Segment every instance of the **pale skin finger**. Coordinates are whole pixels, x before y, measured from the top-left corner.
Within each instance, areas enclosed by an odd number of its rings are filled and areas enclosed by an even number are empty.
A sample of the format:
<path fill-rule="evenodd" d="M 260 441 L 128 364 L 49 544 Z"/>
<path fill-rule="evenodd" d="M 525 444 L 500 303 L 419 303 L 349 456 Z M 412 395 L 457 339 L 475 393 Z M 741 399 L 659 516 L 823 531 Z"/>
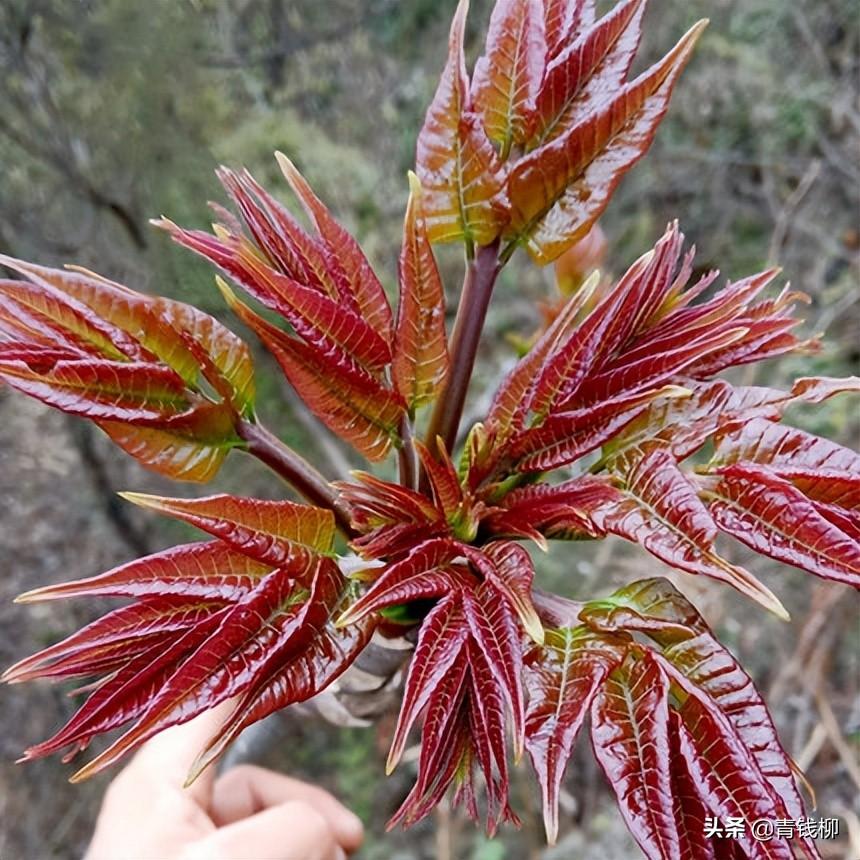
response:
<path fill-rule="evenodd" d="M 219 777 L 214 784 L 209 810 L 211 818 L 217 826 L 221 827 L 256 814 L 263 810 L 293 801 L 301 802 L 312 808 L 324 818 L 335 834 L 339 844 L 349 852 L 359 848 L 363 838 L 363 827 L 359 818 L 335 799 L 331 794 L 319 788 L 281 774 L 251 765 L 240 765 Z"/>
<path fill-rule="evenodd" d="M 215 772 L 205 773 L 187 790 L 183 787 L 190 765 L 207 740 L 215 733 L 231 710 L 231 702 L 226 702 L 183 725 L 174 727 L 156 736 L 140 749 L 129 764 L 110 784 L 104 798 L 86 860 L 118 860 L 122 858 L 172 856 L 175 848 L 191 842 L 216 830 L 208 812 Z"/>
<path fill-rule="evenodd" d="M 251 765 L 241 765 L 216 778 L 216 768 L 207 768 L 190 788 L 183 788 L 189 769 L 201 749 L 216 734 L 235 702 L 227 702 L 185 724 L 169 729 L 146 743 L 110 786 L 106 794 L 86 860 L 139 860 L 143 858 L 205 858 L 209 860 L 267 860 L 342 860 L 363 842 L 361 821 L 324 790 Z"/>
<path fill-rule="evenodd" d="M 179 855 L 180 860 L 345 860 L 346 855 L 327 819 L 313 807 L 303 801 L 291 801 L 267 809 L 218 829 L 191 845 Z"/>
<path fill-rule="evenodd" d="M 183 790 L 185 796 L 204 808 L 208 808 L 215 776 L 215 767 L 207 768 L 188 789 L 183 788 L 191 765 L 209 740 L 214 736 L 234 707 L 236 700 L 229 700 L 183 724 L 173 727 L 155 736 L 142 747 L 114 783 L 122 782 L 134 795 L 139 796 L 141 781 Z"/>

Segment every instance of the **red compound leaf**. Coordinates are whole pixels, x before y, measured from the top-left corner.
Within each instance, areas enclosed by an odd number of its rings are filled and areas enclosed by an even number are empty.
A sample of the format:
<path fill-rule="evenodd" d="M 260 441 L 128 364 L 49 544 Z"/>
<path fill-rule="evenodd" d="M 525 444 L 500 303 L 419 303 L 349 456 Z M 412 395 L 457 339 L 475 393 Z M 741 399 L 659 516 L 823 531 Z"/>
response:
<path fill-rule="evenodd" d="M 66 412 L 93 420 L 121 447 L 149 468 L 177 479 L 205 482 L 212 478 L 231 449 L 242 444 L 234 427 L 240 416 L 252 413 L 254 394 L 253 368 L 247 346 L 216 320 L 187 305 L 134 292 L 90 272 L 55 270 L 0 256 L 0 263 L 28 277 L 29 281 L 0 281 L 0 378 L 14 388 Z"/>
<path fill-rule="evenodd" d="M 685 35 L 668 55 L 633 81 L 618 89 L 613 88 L 584 115 L 580 121 L 553 140 L 532 151 L 512 167 L 507 185 L 512 217 L 505 234 L 513 242 L 524 244 L 535 261 L 544 264 L 555 259 L 588 231 L 603 211 L 623 174 L 645 154 L 666 111 L 673 88 L 704 26 L 700 21 Z"/>
<path fill-rule="evenodd" d="M 498 236 L 507 219 L 507 208 L 503 198 L 504 177 L 498 157 L 470 103 L 468 79 L 463 52 L 463 35 L 469 0 L 461 0 L 451 27 L 448 58 L 437 89 L 418 138 L 416 154 L 417 172 L 424 190 L 423 209 L 429 238 L 434 242 L 448 242 L 460 239 L 480 245 L 487 245 Z"/>
<path fill-rule="evenodd" d="M 542 648 L 535 648 L 526 661 L 525 682 L 529 703 L 525 718 L 525 744 L 542 790 L 545 827 L 548 841 L 553 845 L 558 835 L 558 794 L 565 768 L 592 701 L 610 670 L 622 661 L 624 654 L 623 644 L 614 643 L 611 637 L 596 636 L 585 629 L 562 628 L 548 631 Z"/>
<path fill-rule="evenodd" d="M 611 671 L 592 704 L 592 741 L 596 757 L 616 795 L 620 809 L 630 831 L 647 857 L 659 860 L 680 855 L 680 843 L 674 809 L 670 765 L 669 716 L 669 679 L 646 651 L 642 659 L 629 658 L 620 666 Z"/>

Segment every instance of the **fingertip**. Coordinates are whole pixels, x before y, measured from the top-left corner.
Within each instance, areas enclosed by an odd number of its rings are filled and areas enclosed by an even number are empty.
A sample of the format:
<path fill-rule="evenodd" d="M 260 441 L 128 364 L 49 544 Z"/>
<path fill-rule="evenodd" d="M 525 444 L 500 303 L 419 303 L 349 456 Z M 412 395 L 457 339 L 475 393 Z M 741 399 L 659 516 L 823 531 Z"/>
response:
<path fill-rule="evenodd" d="M 342 813 L 339 817 L 337 825 L 338 835 L 338 840 L 343 847 L 353 851 L 360 847 L 364 840 L 364 825 L 360 818 L 353 812 L 344 807 Z"/>

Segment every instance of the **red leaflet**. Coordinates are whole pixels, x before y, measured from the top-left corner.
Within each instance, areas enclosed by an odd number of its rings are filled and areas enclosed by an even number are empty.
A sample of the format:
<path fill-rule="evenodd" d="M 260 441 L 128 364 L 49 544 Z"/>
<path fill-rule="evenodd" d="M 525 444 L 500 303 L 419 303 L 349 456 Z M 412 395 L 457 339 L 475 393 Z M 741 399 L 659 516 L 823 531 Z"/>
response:
<path fill-rule="evenodd" d="M 398 436 L 398 429 L 404 406 L 399 396 L 366 370 L 320 352 L 275 327 L 238 300 L 223 282 L 218 284 L 234 312 L 259 335 L 266 347 L 273 353 L 291 384 L 313 413 L 333 431 L 352 444 L 370 460 L 383 459 Z"/>
<path fill-rule="evenodd" d="M 549 66 L 537 100 L 537 123 L 532 147 L 548 142 L 578 123 L 608 95 L 622 87 L 636 52 L 641 34 L 641 20 L 646 0 L 626 0 L 614 8 L 601 20 L 580 34 L 578 38 L 565 47 Z"/>
<path fill-rule="evenodd" d="M 668 679 L 646 650 L 643 659 L 628 659 L 619 667 L 612 670 L 592 704 L 592 740 L 596 757 L 616 794 L 620 808 L 630 831 L 647 857 L 659 860 L 680 856 L 680 847 L 671 784 L 670 761 Z"/>
<path fill-rule="evenodd" d="M 285 177 L 314 223 L 331 256 L 334 265 L 345 276 L 346 282 L 362 317 L 385 342 L 389 341 L 391 336 L 391 310 L 382 287 L 355 239 L 335 220 L 288 158 L 281 153 L 276 153 L 276 157 Z"/>
<path fill-rule="evenodd" d="M 473 672 L 473 678 L 478 674 L 480 683 L 488 683 L 491 674 L 497 689 L 501 691 L 510 713 L 514 742 L 514 749 L 516 760 L 522 755 L 524 740 L 524 710 L 522 686 L 522 656 L 519 631 L 513 613 L 505 601 L 499 601 L 491 583 L 484 583 L 473 593 L 468 590 L 463 590 L 463 610 L 475 648 L 484 658 L 486 665 L 481 672 Z M 505 757 L 503 745 L 493 753 L 500 763 Z"/>
<path fill-rule="evenodd" d="M 466 643 L 468 631 L 460 604 L 458 592 L 454 591 L 439 602 L 424 620 L 410 667 L 397 724 L 386 767 L 387 774 L 392 771 L 401 758 L 409 731 L 422 710 L 427 704 L 434 689 L 453 667 Z"/>
<path fill-rule="evenodd" d="M 648 150 L 657 126 L 665 113 L 672 90 L 704 26 L 701 21 L 689 31 L 663 60 L 594 108 L 582 120 L 555 140 L 533 151 L 512 168 L 507 189 L 511 204 L 511 220 L 505 235 L 513 241 L 524 244 L 535 261 L 544 264 L 552 261 L 586 233 L 602 212 L 621 177 Z"/>
<path fill-rule="evenodd" d="M 513 144 L 522 145 L 531 135 L 535 117 L 535 103 L 544 75 L 547 50 L 543 3 L 539 0 L 499 0 L 494 7 L 487 36 L 486 53 L 476 62 L 471 96 L 476 110 L 481 116 L 487 136 L 501 145 L 502 156 L 506 157 Z"/>
<path fill-rule="evenodd" d="M 489 244 L 500 232 L 507 218 L 506 206 L 503 200 L 503 174 L 498 158 L 469 102 L 469 85 L 463 53 L 463 35 L 469 0 L 460 0 L 451 28 L 448 59 L 418 138 L 416 153 L 417 172 L 425 193 L 423 209 L 429 237 L 434 242 L 446 242 L 461 239 L 481 245 Z"/>
<path fill-rule="evenodd" d="M 215 263 L 256 299 L 285 318 L 297 334 L 331 360 L 348 364 L 355 363 L 377 372 L 391 360 L 389 346 L 356 311 L 344 306 L 340 296 L 330 297 L 313 286 L 304 285 L 266 265 L 245 242 L 234 239 L 219 240 L 197 231 L 184 231 L 172 225 L 171 232 L 175 240 Z"/>
<path fill-rule="evenodd" d="M 483 521 L 483 526 L 495 535 L 524 537 L 532 539 L 543 548 L 547 547 L 545 537 L 562 538 L 571 536 L 590 537 L 602 536 L 587 512 L 617 499 L 617 492 L 613 485 L 603 477 L 583 476 L 554 486 L 540 485 L 514 490 L 503 499 L 503 508 L 495 511 Z"/>
<path fill-rule="evenodd" d="M 420 442 L 416 442 L 416 449 L 429 481 L 434 504 L 448 522 L 454 526 L 460 519 L 469 520 L 467 508 L 469 500 L 465 495 L 456 470 L 441 440 L 437 439 L 436 454 Z M 474 532 L 469 538 L 474 537 Z"/>
<path fill-rule="evenodd" d="M 329 551 L 333 535 L 332 512 L 281 502 L 265 502 L 219 496 L 189 501 L 137 496 L 136 500 L 200 526 L 220 538 L 216 541 L 171 549 L 91 579 L 29 593 L 23 599 L 34 600 L 79 595 L 133 595 L 139 601 L 112 612 L 76 634 L 10 669 L 5 678 L 12 681 L 35 677 L 104 675 L 76 716 L 54 738 L 27 751 L 30 758 L 66 748 L 83 749 L 93 735 L 137 718 L 136 725 L 78 773 L 76 780 L 97 772 L 166 726 L 185 721 L 223 699 L 247 691 L 221 735 L 222 739 L 277 707 L 306 698 L 331 683 L 367 643 L 374 624 L 366 622 L 341 635 L 331 626 L 330 617 L 342 599 L 344 579 L 332 560 L 317 553 Z M 217 738 L 207 753 L 207 762 L 224 746 Z"/>
<path fill-rule="evenodd" d="M 681 752 L 679 738 L 679 733 L 684 730 L 679 716 L 675 711 L 669 713 L 671 755 L 670 768 L 677 832 L 679 844 L 678 860 L 715 860 L 715 853 L 712 840 L 705 836 L 708 810 L 698 794 L 695 781 Z"/>
<path fill-rule="evenodd" d="M 222 166 L 217 172 L 218 177 L 239 210 L 256 245 L 277 270 L 297 281 L 317 289 L 333 299 L 340 299 L 353 311 L 359 310 L 350 291 L 333 269 L 332 256 L 328 249 L 304 230 L 289 211 L 256 182 L 247 170 L 237 174 Z M 181 231 L 168 221 L 157 222 L 170 231 L 173 239 L 197 250 L 189 240 L 212 243 L 212 238 L 196 231 Z M 214 231 L 221 239 L 241 237 L 243 227 L 231 213 L 218 214 L 223 223 Z"/>
<path fill-rule="evenodd" d="M 724 720 L 703 705 L 697 697 L 689 696 L 679 711 L 680 718 L 675 725 L 681 757 L 686 763 L 699 795 L 712 816 L 720 818 L 737 817 L 749 822 L 764 817 L 787 818 L 783 805 L 775 803 L 766 783 L 752 759 L 734 734 L 728 730 Z M 776 836 L 767 842 L 767 856 L 779 860 L 791 860 L 795 855 L 785 839 Z M 749 833 L 745 832 L 739 841 L 748 856 L 757 856 L 759 849 Z"/>
<path fill-rule="evenodd" d="M 765 468 L 751 464 L 739 463 L 719 470 L 719 479 L 703 493 L 710 502 L 710 510 L 719 528 L 761 553 L 819 576 L 860 587 L 860 545 L 855 534 L 847 534 L 822 513 L 803 493 L 788 481 L 773 474 Z"/>
<path fill-rule="evenodd" d="M 698 497 L 694 484 L 678 467 L 673 457 L 663 450 L 655 449 L 640 459 L 632 462 L 623 478 L 624 484 L 616 503 L 609 503 L 590 514 L 599 529 L 617 534 L 637 543 L 669 565 L 693 573 L 706 575 L 729 583 L 781 617 L 786 618 L 787 614 L 776 596 L 747 571 L 724 560 L 714 549 L 717 527 L 708 510 Z"/>
<path fill-rule="evenodd" d="M 422 195 L 420 183 L 415 174 L 410 173 L 410 196 L 405 217 L 403 242 L 399 264 L 400 297 L 396 328 L 392 374 L 396 388 L 412 413 L 419 407 L 434 400 L 444 386 L 449 364 L 445 326 L 445 301 L 443 287 L 430 244 L 422 211 Z"/>
<path fill-rule="evenodd" d="M 842 473 L 855 474 L 860 473 L 860 455 L 844 447 L 796 429 L 777 425 L 762 418 L 756 418 L 747 422 L 730 424 L 716 436 L 717 446 L 714 459 L 717 464 L 744 461 L 763 464 L 769 467 L 799 467 L 830 470 Z"/>
<path fill-rule="evenodd" d="M 256 581 L 271 570 L 273 566 L 256 560 L 216 540 L 173 547 L 122 565 L 98 576 L 35 589 L 18 596 L 17 602 L 31 602 L 81 596 L 125 596 L 129 597 L 172 596 L 179 598 L 228 599 L 240 596 L 253 588 Z"/>
<path fill-rule="evenodd" d="M 176 499 L 126 492 L 123 497 L 141 506 L 184 521 L 205 531 L 247 556 L 272 567 L 294 564 L 296 570 L 309 561 L 318 553 L 330 553 L 335 532 L 334 519 L 331 511 L 285 501 L 265 501 L 222 494 L 193 500 Z"/>
<path fill-rule="evenodd" d="M 510 541 L 493 541 L 479 551 L 469 547 L 464 547 L 464 552 L 474 566 L 494 589 L 506 599 L 510 606 L 518 616 L 524 630 L 536 643 L 543 642 L 543 627 L 532 602 L 532 585 L 534 577 L 534 569 L 529 555 L 523 548 Z"/>
<path fill-rule="evenodd" d="M 741 739 L 753 755 L 762 773 L 779 795 L 792 816 L 799 817 L 803 814 L 803 805 L 795 787 L 790 763 L 781 745 L 763 700 L 750 679 L 727 650 L 719 644 L 695 608 L 665 579 L 656 578 L 638 582 L 616 592 L 609 599 L 588 604 L 579 616 L 596 632 L 635 631 L 645 633 L 663 648 L 661 658 L 670 665 L 663 664 L 669 672 L 679 671 L 702 692 L 708 695 L 730 721 Z"/>
<path fill-rule="evenodd" d="M 165 680 L 158 692 L 151 700 L 135 726 L 78 772 L 76 778 L 82 779 L 99 771 L 164 728 L 187 720 L 225 700 L 246 690 L 268 663 L 293 650 L 305 647 L 314 630 L 325 622 L 340 593 L 343 579 L 333 562 L 324 558 L 318 562 L 307 593 L 296 595 L 295 584 L 284 570 L 277 570 L 262 580 L 255 590 L 224 612 L 217 631 L 204 640 Z"/>
<path fill-rule="evenodd" d="M 288 655 L 276 653 L 255 679 L 254 684 L 242 696 L 218 733 L 201 753 L 191 768 L 188 779 L 192 781 L 210 764 L 215 761 L 246 727 L 289 705 L 307 700 L 331 686 L 342 673 L 346 671 L 370 640 L 375 626 L 371 621 L 365 621 L 343 630 L 335 629 L 330 623 L 312 632 L 312 638 L 305 646 L 292 649 Z"/>
<path fill-rule="evenodd" d="M 640 394 L 623 394 L 597 402 L 593 406 L 554 413 L 539 425 L 523 432 L 512 439 L 506 453 L 516 464 L 516 470 L 522 472 L 545 471 L 572 463 L 616 437 L 655 400 L 684 398 L 689 395 L 689 390 L 678 386 L 670 385 Z"/>
<path fill-rule="evenodd" d="M 530 703 L 525 718 L 525 744 L 542 789 L 544 823 L 549 843 L 554 845 L 558 832 L 558 795 L 563 773 L 575 742 L 594 697 L 610 670 L 623 660 L 623 649 L 614 646 L 611 641 L 593 636 L 583 629 L 564 629 L 548 632 L 543 649 L 535 649 L 534 655 L 526 662 L 525 683 Z"/>
<path fill-rule="evenodd" d="M 91 273 L 52 270 L 3 257 L 1 263 L 27 276 L 32 283 L 0 280 L 0 336 L 7 338 L 0 350 L 0 377 L 11 386 L 66 412 L 92 419 L 122 447 L 148 467 L 178 479 L 205 481 L 212 477 L 231 448 L 241 444 L 233 427 L 240 416 L 252 411 L 254 392 L 253 371 L 247 347 L 217 321 L 187 305 L 141 295 Z M 217 402 L 203 387 L 204 379 L 218 396 Z"/>
<path fill-rule="evenodd" d="M 581 32 L 593 24 L 595 15 L 594 6 L 594 0 L 544 0 L 545 30 L 547 46 L 547 55 L 550 60 Z"/>
<path fill-rule="evenodd" d="M 487 830 L 491 835 L 502 820 L 516 820 L 508 805 L 508 779 L 503 706 L 511 715 L 515 752 L 521 754 L 524 728 L 521 644 L 513 615 L 488 582 L 475 588 L 466 584 L 444 597 L 424 619 L 410 669 L 389 759 L 389 771 L 402 756 L 407 734 L 422 710 L 426 710 L 418 782 L 389 825 L 401 820 L 410 825 L 429 813 L 451 781 L 457 781 L 458 789 L 454 802 L 463 802 L 471 818 L 478 817 L 472 769 L 475 763 L 481 768 L 487 792 Z"/>
<path fill-rule="evenodd" d="M 368 614 L 398 603 L 408 602 L 410 594 L 412 600 L 445 595 L 456 589 L 456 574 L 448 565 L 462 553 L 461 545 L 448 538 L 431 539 L 416 546 L 406 558 L 388 567 L 374 582 L 370 589 L 338 619 L 337 624 L 341 626 L 353 623 Z"/>
<path fill-rule="evenodd" d="M 173 598 L 162 596 L 158 601 L 135 603 L 109 613 L 58 643 L 39 652 L 9 668 L 2 676 L 5 681 L 12 683 L 43 677 L 64 677 L 85 676 L 109 672 L 113 669 L 122 667 L 131 658 L 172 638 L 172 634 L 200 624 L 225 606 L 228 601 L 215 599 Z"/>
<path fill-rule="evenodd" d="M 495 395 L 486 420 L 486 426 L 491 432 L 495 432 L 498 445 L 504 443 L 509 435 L 524 428 L 527 415 L 533 398 L 530 393 L 535 383 L 536 376 L 550 357 L 555 355 L 570 333 L 577 316 L 592 292 L 584 285 L 583 288 L 572 296 L 547 330 L 523 358 L 519 361 L 502 382 Z"/>

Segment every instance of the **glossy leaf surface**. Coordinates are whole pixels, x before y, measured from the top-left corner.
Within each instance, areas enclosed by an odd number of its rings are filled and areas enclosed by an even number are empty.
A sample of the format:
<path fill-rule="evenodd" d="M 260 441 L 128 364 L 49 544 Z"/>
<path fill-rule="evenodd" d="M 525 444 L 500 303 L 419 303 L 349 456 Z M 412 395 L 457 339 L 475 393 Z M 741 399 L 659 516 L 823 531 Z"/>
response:
<path fill-rule="evenodd" d="M 469 0 L 460 0 L 451 28 L 447 61 L 418 138 L 416 157 L 417 172 L 424 190 L 424 211 L 429 238 L 434 242 L 448 242 L 461 239 L 481 245 L 488 244 L 499 234 L 508 216 L 503 196 L 503 172 L 496 153 L 471 105 L 463 48 L 464 27 Z"/>

